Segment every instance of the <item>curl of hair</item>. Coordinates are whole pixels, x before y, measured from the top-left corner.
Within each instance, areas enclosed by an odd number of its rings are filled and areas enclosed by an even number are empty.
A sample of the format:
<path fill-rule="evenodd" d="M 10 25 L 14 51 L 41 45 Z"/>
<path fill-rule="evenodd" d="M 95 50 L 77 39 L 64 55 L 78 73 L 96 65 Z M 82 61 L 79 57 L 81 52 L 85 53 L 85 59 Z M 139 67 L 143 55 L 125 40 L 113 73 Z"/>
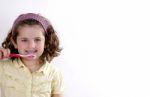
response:
<path fill-rule="evenodd" d="M 59 39 L 56 32 L 55 31 L 52 26 L 49 26 L 47 30 L 47 33 L 45 35 L 45 48 L 42 56 L 41 57 L 41 58 L 44 62 L 44 58 L 46 58 L 46 60 L 50 62 L 53 58 L 58 56 L 59 54 L 60 56 L 60 53 L 62 49 L 62 48 L 59 47 Z"/>

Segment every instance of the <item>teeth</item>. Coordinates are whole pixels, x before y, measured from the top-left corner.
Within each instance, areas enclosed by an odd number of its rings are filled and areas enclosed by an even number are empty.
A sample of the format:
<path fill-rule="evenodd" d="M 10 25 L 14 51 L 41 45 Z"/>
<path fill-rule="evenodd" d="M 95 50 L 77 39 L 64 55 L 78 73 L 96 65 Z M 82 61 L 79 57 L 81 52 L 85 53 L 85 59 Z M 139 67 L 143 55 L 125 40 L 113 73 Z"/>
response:
<path fill-rule="evenodd" d="M 33 54 L 37 52 L 37 50 L 32 51 L 34 50 L 30 51 L 26 51 L 28 55 L 29 54 Z"/>

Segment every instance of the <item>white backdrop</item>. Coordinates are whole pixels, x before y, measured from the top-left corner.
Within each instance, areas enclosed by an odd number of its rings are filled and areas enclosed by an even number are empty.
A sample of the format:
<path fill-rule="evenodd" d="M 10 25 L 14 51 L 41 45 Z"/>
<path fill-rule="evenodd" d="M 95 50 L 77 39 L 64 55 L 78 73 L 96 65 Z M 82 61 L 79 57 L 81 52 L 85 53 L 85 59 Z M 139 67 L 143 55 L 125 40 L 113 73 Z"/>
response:
<path fill-rule="evenodd" d="M 0 7 L 1 18 L 0 19 L 0 42 L 2 42 L 10 28 L 14 20 L 19 14 L 27 12 L 33 12 L 40 13 L 46 17 L 49 18 L 57 32 L 58 32 L 63 50 L 60 56 L 54 60 L 53 59 L 53 64 L 57 66 L 64 72 L 64 74 L 66 85 L 66 90 L 65 97 L 150 97 L 150 31 L 150 4 L 149 0 L 1 0 Z"/>

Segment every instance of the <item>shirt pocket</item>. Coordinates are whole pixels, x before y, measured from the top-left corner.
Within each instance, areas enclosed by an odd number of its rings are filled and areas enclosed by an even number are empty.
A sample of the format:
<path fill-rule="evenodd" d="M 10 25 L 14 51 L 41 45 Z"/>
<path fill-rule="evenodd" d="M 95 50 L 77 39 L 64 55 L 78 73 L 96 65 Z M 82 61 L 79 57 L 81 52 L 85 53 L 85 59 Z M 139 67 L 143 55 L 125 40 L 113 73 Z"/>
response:
<path fill-rule="evenodd" d="M 25 89 L 23 84 L 21 82 L 16 76 L 9 74 L 5 74 L 5 75 L 2 88 L 2 95 L 5 95 L 1 97 L 25 97 L 25 90 L 23 89 Z"/>
<path fill-rule="evenodd" d="M 47 81 L 44 81 L 37 84 L 37 85 L 33 87 L 34 91 L 39 94 L 51 94 L 51 82 Z"/>
<path fill-rule="evenodd" d="M 7 73 L 5 75 L 4 81 L 5 89 L 11 91 L 9 90 L 16 91 L 20 92 L 24 90 L 24 88 L 25 88 L 23 83 L 20 78 L 19 78 L 15 75 L 14 75 Z"/>

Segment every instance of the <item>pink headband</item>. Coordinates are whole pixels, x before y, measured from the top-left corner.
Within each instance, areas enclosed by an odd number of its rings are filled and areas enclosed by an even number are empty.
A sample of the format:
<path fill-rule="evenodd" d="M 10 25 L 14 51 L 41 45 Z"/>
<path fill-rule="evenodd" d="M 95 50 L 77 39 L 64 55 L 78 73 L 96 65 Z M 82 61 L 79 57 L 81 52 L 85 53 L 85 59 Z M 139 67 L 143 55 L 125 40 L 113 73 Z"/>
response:
<path fill-rule="evenodd" d="M 14 22 L 12 29 L 13 31 L 15 27 L 19 22 L 20 22 L 24 20 L 31 19 L 33 19 L 39 22 L 40 22 L 43 27 L 46 33 L 47 31 L 47 29 L 49 25 L 51 25 L 49 21 L 45 18 L 44 17 L 39 15 L 39 14 L 32 13 L 28 13 L 26 14 L 22 14 L 19 16 L 18 17 Z"/>

